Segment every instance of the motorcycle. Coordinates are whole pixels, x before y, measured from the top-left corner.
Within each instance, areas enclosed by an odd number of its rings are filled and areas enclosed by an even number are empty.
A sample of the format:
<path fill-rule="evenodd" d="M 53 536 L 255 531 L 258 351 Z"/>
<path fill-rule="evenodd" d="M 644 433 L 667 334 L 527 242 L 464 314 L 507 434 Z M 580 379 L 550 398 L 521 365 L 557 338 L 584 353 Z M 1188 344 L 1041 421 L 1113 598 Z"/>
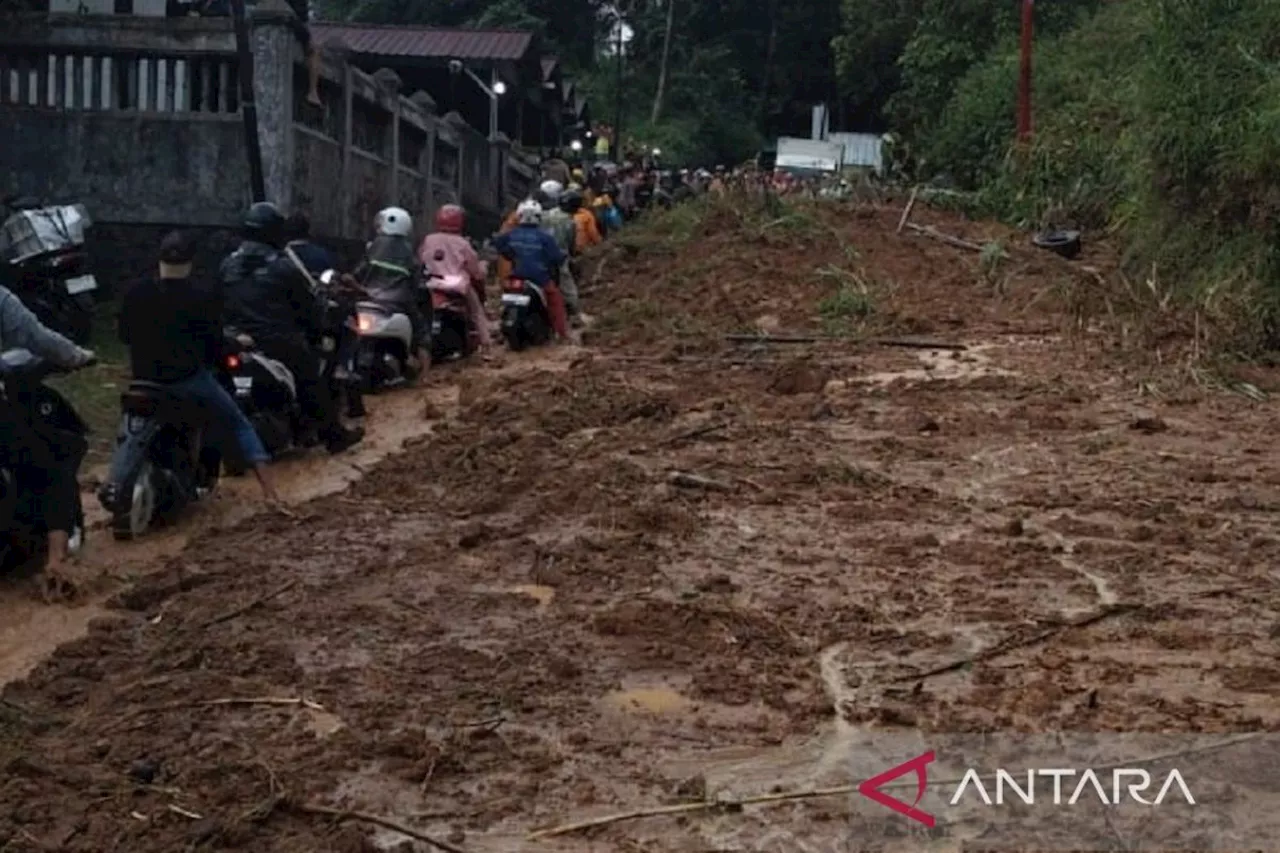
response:
<path fill-rule="evenodd" d="M 182 396 L 165 384 L 133 380 L 121 397 L 121 418 L 107 479 L 98 491 L 99 502 L 110 515 L 113 538 L 124 541 L 140 538 L 157 523 L 171 523 L 182 510 L 206 497 L 216 485 L 222 464 L 221 452 L 211 438 L 207 416 L 198 404 Z"/>
<path fill-rule="evenodd" d="M 295 377 L 285 364 L 262 353 L 251 336 L 229 328 L 225 331 L 222 374 L 231 387 L 234 398 L 251 422 L 268 452 L 274 457 L 293 451 L 316 446 L 318 439 L 300 404 Z M 355 337 L 352 305 L 341 286 L 342 282 L 332 269 L 321 275 L 319 283 L 325 288 L 325 314 L 318 343 L 321 359 L 321 377 L 330 384 L 339 405 L 345 404 L 349 417 L 363 417 L 363 404 L 356 377 L 350 372 L 349 365 Z M 231 466 L 230 473 L 238 475 L 241 471 Z"/>
<path fill-rule="evenodd" d="M 480 346 L 480 333 L 472 319 L 467 293 L 473 285 L 465 276 L 450 276 L 440 277 L 428 274 L 426 285 L 432 295 L 431 354 L 433 362 L 437 363 L 454 358 L 464 358 L 475 352 Z"/>
<path fill-rule="evenodd" d="M 47 443 L 56 459 L 70 470 L 78 472 L 88 449 L 88 427 L 65 397 L 42 381 L 55 370 L 51 364 L 25 350 L 17 349 L 0 353 L 0 388 L 7 403 L 18 416 L 27 418 L 35 433 Z M 32 484 L 23 481 L 22 473 L 7 467 L 0 467 L 0 539 L 0 570 L 11 569 L 44 557 L 47 546 L 47 535 Z M 69 535 L 69 550 L 74 555 L 81 550 L 85 537 L 85 524 L 79 489 L 75 489 L 74 526 Z"/>
<path fill-rule="evenodd" d="M 534 282 L 517 278 L 512 278 L 504 282 L 504 291 L 501 296 L 502 306 L 502 333 L 511 351 L 520 351 L 529 346 L 537 346 L 547 343 L 551 338 L 553 327 L 545 290 Z"/>
<path fill-rule="evenodd" d="M 415 379 L 422 366 L 414 366 L 412 344 L 412 324 L 408 315 L 384 304 L 367 298 L 356 304 L 356 332 L 358 337 L 354 357 L 354 372 L 361 380 L 363 391 L 370 391 L 396 386 Z M 429 329 L 435 328 L 433 300 L 428 293 L 418 300 Z M 433 347 L 429 340 L 426 345 L 429 352 Z"/>
<path fill-rule="evenodd" d="M 6 199 L 6 206 L 11 212 L 0 229 L 0 257 L 12 267 L 13 292 L 47 326 L 81 345 L 89 343 L 99 287 L 96 278 L 89 271 L 88 255 L 85 246 L 85 231 L 92 223 L 83 205 L 40 207 L 31 202 Z"/>

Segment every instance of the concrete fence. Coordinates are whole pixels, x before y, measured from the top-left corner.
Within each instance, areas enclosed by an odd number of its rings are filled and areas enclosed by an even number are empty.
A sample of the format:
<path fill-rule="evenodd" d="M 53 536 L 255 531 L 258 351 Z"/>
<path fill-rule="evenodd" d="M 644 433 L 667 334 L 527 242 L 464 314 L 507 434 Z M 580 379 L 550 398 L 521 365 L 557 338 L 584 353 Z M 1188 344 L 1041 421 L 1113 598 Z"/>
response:
<path fill-rule="evenodd" d="M 244 145 L 234 39 L 230 19 L 22 15 L 0 33 L 0 191 L 52 202 L 83 202 L 98 223 L 234 227 L 250 198 L 249 173 Z M 441 203 L 462 202 L 480 229 L 493 226 L 504 209 L 530 191 L 537 167 L 502 138 L 492 143 L 453 112 L 441 117 L 427 93 L 404 93 L 394 72 L 364 73 L 335 52 L 322 57 L 321 107 L 307 102 L 308 82 L 300 47 L 289 27 L 287 11 L 260 2 L 254 16 L 255 94 L 268 197 L 285 208 L 308 210 L 318 234 L 337 240 L 365 240 L 376 210 L 395 203 L 425 221 Z"/>

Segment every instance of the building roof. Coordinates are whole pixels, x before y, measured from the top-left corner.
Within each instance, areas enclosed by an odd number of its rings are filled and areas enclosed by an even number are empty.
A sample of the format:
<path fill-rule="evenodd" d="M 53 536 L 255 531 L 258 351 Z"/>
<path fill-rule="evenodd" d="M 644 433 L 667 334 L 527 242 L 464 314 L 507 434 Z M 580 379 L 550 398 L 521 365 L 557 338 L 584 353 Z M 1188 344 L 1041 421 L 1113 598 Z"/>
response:
<path fill-rule="evenodd" d="M 546 56 L 541 59 L 541 67 L 544 82 L 551 80 L 556 69 L 559 63 L 558 57 L 552 56 Z"/>
<path fill-rule="evenodd" d="M 390 57 L 397 56 L 427 58 L 487 60 L 495 61 L 523 59 L 532 44 L 533 35 L 530 31 L 490 29 L 451 29 L 382 25 L 315 22 L 310 27 L 317 43 L 338 43 L 357 53 Z"/>

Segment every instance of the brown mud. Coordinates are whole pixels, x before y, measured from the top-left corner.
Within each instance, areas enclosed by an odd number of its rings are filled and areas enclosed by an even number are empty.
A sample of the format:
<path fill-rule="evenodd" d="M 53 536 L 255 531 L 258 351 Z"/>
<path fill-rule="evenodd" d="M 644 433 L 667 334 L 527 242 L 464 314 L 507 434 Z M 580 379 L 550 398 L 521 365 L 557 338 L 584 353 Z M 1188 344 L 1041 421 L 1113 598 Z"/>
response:
<path fill-rule="evenodd" d="M 337 460 L 307 460 L 285 476 L 299 519 L 247 514 L 245 482 L 166 539 L 131 547 L 103 544 L 93 565 L 134 583 L 105 579 L 96 604 L 76 609 L 1 601 L 0 657 L 8 683 L 0 705 L 0 848 L 28 851 L 344 851 L 429 849 L 392 831 L 298 810 L 301 802 L 385 815 L 470 851 L 849 850 L 849 800 L 838 798 L 620 823 L 603 829 L 526 842 L 528 830 L 649 805 L 861 782 L 853 744 L 858 731 L 1235 731 L 1274 727 L 1280 719 L 1275 566 L 1280 566 L 1280 452 L 1274 447 L 1274 405 L 1209 390 L 1116 350 L 1107 331 L 1080 322 L 1065 261 L 1015 248 L 996 286 L 967 252 L 896 231 L 896 209 L 822 213 L 823 233 L 797 236 L 734 221 L 710 222 L 691 245 L 612 245 L 588 300 L 599 321 L 583 348 L 512 356 L 497 370 L 468 366 L 422 398 L 386 398 L 405 449 L 349 478 Z M 860 331 L 963 342 L 966 351 L 894 348 L 843 337 L 796 344 L 731 344 L 724 335 L 764 328 L 782 336 L 830 328 L 817 309 L 833 283 L 815 271 L 835 264 L 865 282 L 875 307 Z M 948 231 L 979 239 L 982 227 L 922 212 Z M 1120 605 L 1133 606 L 1076 629 L 1063 625 Z M 923 679 L 911 676 L 976 657 L 976 661 Z"/>

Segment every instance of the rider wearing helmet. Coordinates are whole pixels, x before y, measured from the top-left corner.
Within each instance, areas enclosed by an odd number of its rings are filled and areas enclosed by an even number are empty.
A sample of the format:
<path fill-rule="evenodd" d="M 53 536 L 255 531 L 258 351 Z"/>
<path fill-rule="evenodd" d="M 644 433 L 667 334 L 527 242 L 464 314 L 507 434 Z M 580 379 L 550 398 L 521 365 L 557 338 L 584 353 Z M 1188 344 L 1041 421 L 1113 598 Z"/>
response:
<path fill-rule="evenodd" d="M 440 280 L 447 280 L 453 277 L 463 277 L 469 280 L 470 286 L 467 292 L 468 309 L 471 321 L 479 338 L 481 351 L 487 351 L 491 342 L 490 332 L 483 306 L 485 267 L 480 261 L 472 244 L 463 234 L 466 212 L 456 204 L 445 204 L 437 211 L 435 219 L 436 232 L 426 236 L 420 247 L 418 256 L 425 269 Z"/>
<path fill-rule="evenodd" d="M 387 207 L 376 215 L 374 224 L 376 236 L 367 248 L 365 260 L 356 271 L 355 275 L 373 300 L 406 315 L 410 321 L 412 329 L 411 347 L 419 370 L 425 370 L 430 364 L 430 355 L 426 348 L 429 330 L 419 302 L 422 297 L 418 286 L 421 281 L 421 266 L 412 246 L 413 222 L 409 213 L 400 207 Z"/>
<path fill-rule="evenodd" d="M 542 227 L 553 239 L 567 258 L 576 253 L 577 227 L 571 215 L 562 209 L 561 200 L 565 190 L 558 181 L 544 181 L 535 197 L 543 208 Z M 566 259 L 559 272 L 557 283 L 564 297 L 569 317 L 575 326 L 582 322 L 576 281 Z"/>
<path fill-rule="evenodd" d="M 226 323 L 251 336 L 263 354 L 283 363 L 294 375 L 299 401 L 331 453 L 338 453 L 363 439 L 363 430 L 343 428 L 328 385 L 320 375 L 320 360 L 311 343 L 319 335 L 324 307 L 299 269 L 282 252 L 287 237 L 286 220 L 274 204 L 260 202 L 251 205 L 244 219 L 241 244 L 221 265 L 220 272 L 226 303 Z"/>
<path fill-rule="evenodd" d="M 531 199 L 520 203 L 516 212 L 519 223 L 515 229 L 494 238 L 494 245 L 498 252 L 513 263 L 512 277 L 529 281 L 543 288 L 548 297 L 547 301 L 553 327 L 560 338 L 567 337 L 568 330 L 561 293 L 554 280 L 555 273 L 563 267 L 567 257 L 554 238 L 542 228 L 543 208 L 537 201 Z"/>

